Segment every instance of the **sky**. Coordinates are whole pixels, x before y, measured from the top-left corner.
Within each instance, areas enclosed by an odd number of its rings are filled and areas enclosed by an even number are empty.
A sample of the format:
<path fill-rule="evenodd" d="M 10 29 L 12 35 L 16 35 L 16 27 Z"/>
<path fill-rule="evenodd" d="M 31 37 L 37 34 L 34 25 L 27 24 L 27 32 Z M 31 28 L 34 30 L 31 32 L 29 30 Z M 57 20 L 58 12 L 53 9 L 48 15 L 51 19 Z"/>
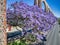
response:
<path fill-rule="evenodd" d="M 55 16 L 59 18 L 60 16 L 60 0 L 46 0 L 46 1 L 51 9 Z M 7 0 L 7 8 L 11 6 L 9 5 L 15 2 L 18 1 L 18 2 L 22 0 Z M 34 0 L 24 0 L 22 1 L 28 4 L 28 5 L 33 6 L 34 4 Z M 43 5 L 42 7 L 44 7 Z"/>

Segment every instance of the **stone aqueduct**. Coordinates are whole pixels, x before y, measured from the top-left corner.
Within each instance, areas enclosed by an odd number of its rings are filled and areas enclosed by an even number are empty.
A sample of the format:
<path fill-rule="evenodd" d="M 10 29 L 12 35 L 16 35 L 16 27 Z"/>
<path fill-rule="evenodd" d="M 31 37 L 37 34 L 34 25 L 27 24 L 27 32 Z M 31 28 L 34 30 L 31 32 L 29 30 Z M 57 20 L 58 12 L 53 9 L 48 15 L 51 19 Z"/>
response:
<path fill-rule="evenodd" d="M 6 26 L 7 26 L 6 21 L 6 0 L 0 0 L 0 31 L 3 33 L 0 33 L 0 35 L 4 35 L 1 37 L 0 38 L 1 39 L 3 40 L 0 41 L 0 45 L 2 44 L 3 45 L 7 45 L 7 37 Z M 47 0 L 34 0 L 34 5 L 38 5 L 41 9 L 42 5 L 42 1 L 44 3 L 45 7 L 45 11 L 47 12 L 51 11 L 51 10 L 48 5 L 46 1 Z M 1 41 L 2 41 L 2 42 L 1 43 Z"/>

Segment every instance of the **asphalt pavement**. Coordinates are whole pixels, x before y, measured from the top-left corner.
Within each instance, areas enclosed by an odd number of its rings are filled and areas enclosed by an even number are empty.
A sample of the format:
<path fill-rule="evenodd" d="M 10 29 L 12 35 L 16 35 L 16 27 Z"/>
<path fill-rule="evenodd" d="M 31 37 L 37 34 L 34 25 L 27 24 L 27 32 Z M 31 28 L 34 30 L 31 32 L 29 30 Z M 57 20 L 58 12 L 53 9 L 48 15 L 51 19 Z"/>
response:
<path fill-rule="evenodd" d="M 56 23 L 54 27 L 52 29 L 48 34 L 47 38 L 46 45 L 60 45 L 60 35 L 59 30 L 60 32 L 60 27 L 58 23 Z"/>

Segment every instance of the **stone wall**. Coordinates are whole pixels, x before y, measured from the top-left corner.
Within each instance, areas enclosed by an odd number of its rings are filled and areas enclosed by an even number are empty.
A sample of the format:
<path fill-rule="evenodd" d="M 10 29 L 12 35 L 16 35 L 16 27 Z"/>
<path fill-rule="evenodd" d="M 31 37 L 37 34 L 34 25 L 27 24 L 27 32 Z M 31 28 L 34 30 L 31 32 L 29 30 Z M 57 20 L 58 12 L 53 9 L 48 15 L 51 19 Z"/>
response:
<path fill-rule="evenodd" d="M 5 45 L 5 43 L 6 43 L 4 38 L 6 38 L 4 32 L 5 32 L 6 22 L 5 24 L 6 17 L 5 19 L 6 15 L 5 17 L 5 10 L 6 12 L 5 8 L 6 10 L 5 5 L 7 4 L 3 3 L 6 1 L 4 0 L 0 0 L 0 45 Z"/>
<path fill-rule="evenodd" d="M 3 29 L 0 29 L 0 45 L 3 45 L 4 40 L 3 39 L 4 35 L 3 37 Z"/>
<path fill-rule="evenodd" d="M 3 10 L 3 0 L 0 0 L 0 45 L 3 45 L 3 14 L 2 16 Z"/>

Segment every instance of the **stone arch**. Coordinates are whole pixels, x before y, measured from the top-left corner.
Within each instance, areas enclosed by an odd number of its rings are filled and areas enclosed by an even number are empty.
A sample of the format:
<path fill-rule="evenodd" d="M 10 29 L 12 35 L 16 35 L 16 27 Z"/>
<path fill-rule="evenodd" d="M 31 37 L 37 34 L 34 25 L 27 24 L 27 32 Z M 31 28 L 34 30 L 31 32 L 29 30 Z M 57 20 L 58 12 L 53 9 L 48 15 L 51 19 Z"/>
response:
<path fill-rule="evenodd" d="M 46 10 L 46 6 L 43 0 L 41 3 L 42 6 L 41 6 L 44 11 Z"/>
<path fill-rule="evenodd" d="M 48 4 L 47 6 L 46 1 L 42 1 L 42 4 L 43 2 L 45 6 L 45 10 L 47 13 L 49 9 L 48 8 Z"/>
<path fill-rule="evenodd" d="M 42 7 L 42 3 L 44 3 L 45 7 L 45 11 L 47 12 L 51 11 L 50 10 L 47 3 L 46 4 L 46 0 L 34 0 L 34 5 L 38 5 L 41 9 Z"/>

